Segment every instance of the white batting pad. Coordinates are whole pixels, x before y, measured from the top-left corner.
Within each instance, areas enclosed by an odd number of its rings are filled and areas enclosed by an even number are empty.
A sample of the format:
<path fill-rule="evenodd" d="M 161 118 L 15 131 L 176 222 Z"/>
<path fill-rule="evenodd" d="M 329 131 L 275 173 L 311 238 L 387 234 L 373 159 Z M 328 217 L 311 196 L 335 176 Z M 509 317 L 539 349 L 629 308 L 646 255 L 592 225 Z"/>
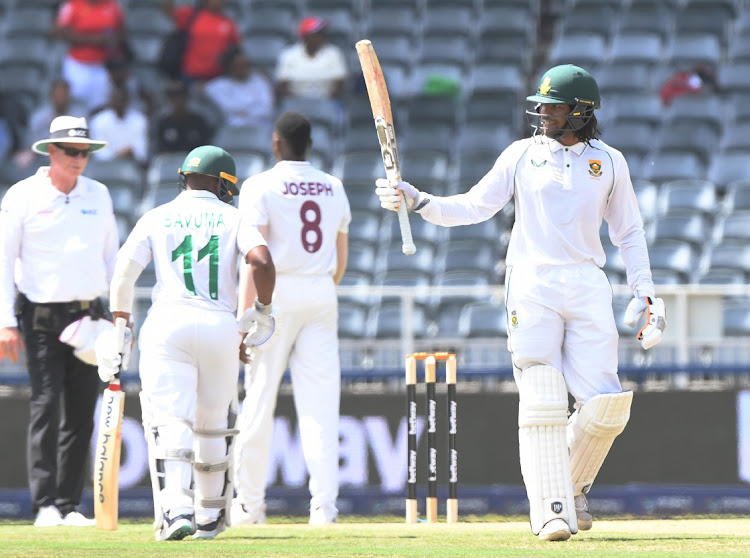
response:
<path fill-rule="evenodd" d="M 574 505 L 573 486 L 571 482 L 570 463 L 565 431 L 568 421 L 568 393 L 562 373 L 551 366 L 535 365 L 523 371 L 518 382 L 519 394 L 519 443 L 521 468 L 530 506 L 530 518 L 532 533 L 538 534 L 544 525 L 554 519 L 564 519 L 574 534 L 578 530 Z"/>
<path fill-rule="evenodd" d="M 597 395 L 588 401 L 570 417 L 567 429 L 567 439 L 570 452 L 571 472 L 576 494 L 588 492 L 596 477 L 615 439 L 624 429 L 629 419 L 633 394 L 632 390 L 620 393 Z"/>

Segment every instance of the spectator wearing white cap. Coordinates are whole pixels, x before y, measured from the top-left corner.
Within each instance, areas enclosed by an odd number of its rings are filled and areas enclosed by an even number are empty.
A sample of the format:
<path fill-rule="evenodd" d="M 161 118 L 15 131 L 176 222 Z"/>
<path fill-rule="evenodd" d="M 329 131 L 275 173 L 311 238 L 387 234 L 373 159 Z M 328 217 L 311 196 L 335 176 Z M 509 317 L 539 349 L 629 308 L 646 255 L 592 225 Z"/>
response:
<path fill-rule="evenodd" d="M 103 184 L 83 176 L 90 153 L 105 146 L 106 142 L 90 139 L 86 119 L 65 115 L 52 119 L 49 137 L 35 142 L 31 149 L 50 158 L 49 166 L 41 166 L 34 175 L 13 185 L 3 198 L 0 209 L 0 354 L 16 362 L 25 348 L 31 390 L 28 438 L 28 475 L 36 527 L 94 525 L 77 511 L 88 466 L 87 458 L 99 383 L 97 370 L 79 349 L 88 341 L 77 334 L 75 347 L 60 340 L 66 327 L 76 322 L 95 335 L 105 310 L 100 297 L 107 293 L 119 244 L 117 227 L 108 190 Z"/>
<path fill-rule="evenodd" d="M 345 91 L 345 86 L 348 73 L 345 57 L 339 47 L 328 42 L 326 30 L 327 22 L 320 17 L 307 17 L 298 25 L 298 33 L 300 41 L 282 50 L 279 57 L 276 72 L 276 92 L 279 97 L 289 96 L 324 99 L 339 99 Z"/>

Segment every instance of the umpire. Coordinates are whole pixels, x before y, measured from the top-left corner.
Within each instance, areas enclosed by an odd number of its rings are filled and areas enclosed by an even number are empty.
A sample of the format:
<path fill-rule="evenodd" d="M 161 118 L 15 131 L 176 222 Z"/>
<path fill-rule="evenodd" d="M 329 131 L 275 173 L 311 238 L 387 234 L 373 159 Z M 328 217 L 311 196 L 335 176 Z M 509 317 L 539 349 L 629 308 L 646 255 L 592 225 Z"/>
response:
<path fill-rule="evenodd" d="M 39 168 L 34 175 L 13 185 L 3 199 L 0 208 L 0 353 L 16 362 L 25 344 L 31 392 L 27 458 L 28 475 L 36 527 L 87 526 L 95 524 L 77 511 L 88 466 L 87 458 L 99 385 L 97 368 L 77 358 L 73 347 L 58 339 L 66 326 L 88 315 L 94 320 L 102 316 L 104 307 L 99 297 L 107 293 L 119 244 L 118 232 L 110 196 L 105 186 L 82 175 L 91 152 L 104 147 L 107 143 L 90 139 L 85 118 L 61 116 L 51 121 L 49 138 L 34 142 L 33 151 L 50 156 L 50 164 Z"/>

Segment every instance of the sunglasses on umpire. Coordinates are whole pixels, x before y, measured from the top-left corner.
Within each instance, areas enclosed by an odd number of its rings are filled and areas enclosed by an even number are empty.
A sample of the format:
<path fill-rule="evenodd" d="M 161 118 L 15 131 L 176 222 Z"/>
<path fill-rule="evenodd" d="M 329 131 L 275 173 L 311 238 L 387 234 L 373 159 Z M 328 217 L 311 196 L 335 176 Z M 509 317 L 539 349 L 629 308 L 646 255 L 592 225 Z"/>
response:
<path fill-rule="evenodd" d="M 61 150 L 68 156 L 72 158 L 76 158 L 80 156 L 86 158 L 90 155 L 91 151 L 90 149 L 78 149 L 65 146 L 58 144 L 54 144 L 57 148 Z"/>

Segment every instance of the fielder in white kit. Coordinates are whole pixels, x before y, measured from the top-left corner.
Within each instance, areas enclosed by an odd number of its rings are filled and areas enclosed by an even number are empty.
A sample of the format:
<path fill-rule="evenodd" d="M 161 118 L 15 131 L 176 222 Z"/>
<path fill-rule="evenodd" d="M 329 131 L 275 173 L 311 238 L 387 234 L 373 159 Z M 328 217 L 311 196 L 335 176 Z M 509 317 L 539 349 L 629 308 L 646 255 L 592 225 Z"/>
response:
<path fill-rule="evenodd" d="M 139 334 L 142 415 L 148 450 L 154 500 L 156 540 L 179 540 L 192 533 L 195 538 L 212 539 L 229 525 L 228 509 L 233 495 L 233 440 L 236 433 L 237 393 L 242 335 L 239 330 L 252 329 L 244 341 L 248 346 L 262 343 L 270 337 L 275 323 L 270 311 L 275 278 L 273 261 L 262 235 L 239 215 L 228 188 L 237 181 L 234 159 L 220 147 L 205 145 L 190 151 L 178 172 L 184 189 L 173 201 L 148 211 L 138 222 L 118 254 L 109 301 L 114 316 L 130 319 L 136 279 L 153 258 L 157 281 L 152 293 L 152 305 Z M 107 382 L 120 365 L 127 367 L 130 343 L 118 348 L 113 336 L 97 340 L 99 373 Z M 257 304 L 241 319 L 247 327 L 238 326 L 235 316 L 238 297 L 238 269 L 239 257 L 249 265 L 257 290 Z"/>
<path fill-rule="evenodd" d="M 432 196 L 403 181 L 398 185 L 408 206 L 430 222 L 445 226 L 473 224 L 489 219 L 513 198 L 515 205 L 515 221 L 506 260 L 506 298 L 508 338 L 519 395 L 519 440 L 521 468 L 530 504 L 531 530 L 543 540 L 566 540 L 580 529 L 591 529 L 592 520 L 585 494 L 590 488 L 616 436 L 623 430 L 629 418 L 632 392 L 623 392 L 617 374 L 618 334 L 612 308 L 612 289 L 603 270 L 605 256 L 598 233 L 603 220 L 607 220 L 611 241 L 618 247 L 627 271 L 627 281 L 634 294 L 624 320 L 633 327 L 645 311 L 647 322 L 637 335 L 645 350 L 660 342 L 666 322 L 664 303 L 655 296 L 642 220 L 623 153 L 595 138 L 599 132 L 594 111 L 601 106 L 597 83 L 587 71 L 572 64 L 552 67 L 544 74 L 536 94 L 527 98 L 535 107 L 527 111 L 535 136 L 515 142 L 502 152 L 490 172 L 466 193 L 448 197 Z M 382 207 L 397 211 L 401 198 L 397 189 L 381 179 L 375 183 Z M 575 399 L 575 411 L 568 420 L 568 390 Z"/>
<path fill-rule="evenodd" d="M 259 229 L 268 242 L 277 269 L 277 281 L 273 302 L 278 321 L 277 336 L 267 348 L 254 354 L 246 372 L 246 393 L 239 421 L 240 432 L 236 454 L 237 496 L 232 507 L 232 520 L 236 525 L 265 522 L 265 495 L 277 395 L 283 373 L 289 364 L 304 457 L 310 477 L 310 524 L 335 523 L 338 512 L 336 504 L 338 493 L 340 369 L 338 331 L 338 308 L 336 286 L 344 275 L 348 254 L 348 228 L 351 217 L 350 207 L 341 181 L 311 165 L 305 158 L 311 145 L 311 128 L 308 119 L 299 113 L 287 112 L 277 118 L 272 137 L 273 152 L 278 162 L 272 169 L 247 179 L 241 187 L 239 208 L 242 215 Z M 240 294 L 240 312 L 254 300 L 252 281 Z"/>

